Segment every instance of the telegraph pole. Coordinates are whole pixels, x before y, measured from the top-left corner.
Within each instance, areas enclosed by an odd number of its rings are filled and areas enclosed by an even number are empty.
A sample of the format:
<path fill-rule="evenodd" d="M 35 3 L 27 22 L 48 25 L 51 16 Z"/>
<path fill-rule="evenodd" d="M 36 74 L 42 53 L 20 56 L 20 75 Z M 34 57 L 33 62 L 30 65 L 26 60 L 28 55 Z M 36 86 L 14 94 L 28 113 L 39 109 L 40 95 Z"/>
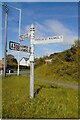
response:
<path fill-rule="evenodd" d="M 17 9 L 20 11 L 19 20 L 19 36 L 20 36 L 21 24 L 21 9 Z M 19 60 L 19 50 L 18 53 L 18 64 L 17 75 L 21 74 L 20 73 Z M 19 43 L 20 45 L 20 40 Z"/>
<path fill-rule="evenodd" d="M 30 28 L 30 33 L 31 37 L 29 38 L 31 38 L 30 43 L 31 41 L 31 50 L 30 63 L 31 63 L 30 66 L 30 98 L 33 98 L 34 96 L 34 44 L 33 44 L 35 37 L 35 26 L 32 24 Z"/>
<path fill-rule="evenodd" d="M 6 59 L 7 53 L 7 38 L 8 26 L 8 6 L 6 4 L 5 7 L 6 11 L 5 9 L 6 12 L 5 17 L 5 28 L 4 41 L 4 77 L 6 77 L 6 71 L 7 63 Z"/>

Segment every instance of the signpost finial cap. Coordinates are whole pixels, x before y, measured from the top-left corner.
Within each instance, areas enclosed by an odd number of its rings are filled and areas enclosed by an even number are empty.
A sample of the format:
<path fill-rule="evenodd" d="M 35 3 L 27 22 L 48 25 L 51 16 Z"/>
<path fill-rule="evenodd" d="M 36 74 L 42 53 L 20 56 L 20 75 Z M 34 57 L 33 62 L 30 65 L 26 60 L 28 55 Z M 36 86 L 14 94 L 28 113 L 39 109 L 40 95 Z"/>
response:
<path fill-rule="evenodd" d="M 31 24 L 30 31 L 35 31 L 35 25 L 33 24 Z"/>
<path fill-rule="evenodd" d="M 34 24 L 31 24 L 31 28 L 35 28 Z"/>

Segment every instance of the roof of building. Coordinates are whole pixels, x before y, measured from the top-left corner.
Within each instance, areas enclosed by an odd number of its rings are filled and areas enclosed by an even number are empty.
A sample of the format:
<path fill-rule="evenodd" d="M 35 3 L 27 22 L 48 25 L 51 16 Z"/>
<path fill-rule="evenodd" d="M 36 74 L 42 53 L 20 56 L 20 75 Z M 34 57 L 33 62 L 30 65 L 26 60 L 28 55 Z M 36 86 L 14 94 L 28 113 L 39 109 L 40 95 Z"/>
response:
<path fill-rule="evenodd" d="M 49 62 L 53 61 L 51 60 L 53 59 L 47 59 L 44 61 Z"/>
<path fill-rule="evenodd" d="M 25 59 L 25 61 L 29 60 L 29 58 L 27 58 L 23 57 L 20 61 L 22 61 L 22 59 Z"/>

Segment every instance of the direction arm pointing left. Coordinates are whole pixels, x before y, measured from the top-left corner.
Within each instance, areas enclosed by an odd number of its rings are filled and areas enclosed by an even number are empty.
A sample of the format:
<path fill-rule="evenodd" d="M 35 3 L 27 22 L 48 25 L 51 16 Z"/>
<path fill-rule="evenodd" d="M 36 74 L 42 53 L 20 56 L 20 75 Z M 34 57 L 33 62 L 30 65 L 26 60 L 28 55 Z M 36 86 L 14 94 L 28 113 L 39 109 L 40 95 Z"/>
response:
<path fill-rule="evenodd" d="M 22 41 L 25 39 L 30 37 L 30 33 L 26 34 L 19 36 L 19 40 Z"/>

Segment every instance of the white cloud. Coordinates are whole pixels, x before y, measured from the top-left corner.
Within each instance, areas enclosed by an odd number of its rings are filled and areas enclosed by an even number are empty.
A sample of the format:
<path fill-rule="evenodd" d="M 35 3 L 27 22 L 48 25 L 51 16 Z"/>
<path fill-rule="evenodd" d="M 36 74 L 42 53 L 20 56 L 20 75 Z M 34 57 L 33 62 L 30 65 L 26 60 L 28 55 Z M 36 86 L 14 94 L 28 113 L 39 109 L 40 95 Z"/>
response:
<path fill-rule="evenodd" d="M 44 25 L 37 22 L 35 22 L 35 33 L 36 37 L 46 37 L 46 32 L 45 34 L 46 30 L 46 27 Z M 21 33 L 24 34 L 31 32 L 30 31 L 30 25 L 25 26 L 22 30 L 21 28 Z"/>
<path fill-rule="evenodd" d="M 36 37 L 46 37 L 46 28 L 46 27 L 48 27 L 43 24 L 41 24 L 37 22 L 35 22 L 36 31 L 35 35 L 36 33 Z"/>
<path fill-rule="evenodd" d="M 9 54 L 15 55 L 14 56 L 18 59 L 16 60 L 20 59 L 19 60 L 23 58 L 24 57 L 28 58 L 30 54 L 25 52 L 12 51 L 9 51 L 8 55 Z"/>
<path fill-rule="evenodd" d="M 47 55 L 48 57 L 51 53 L 52 54 L 56 52 L 51 49 L 46 48 L 45 51 L 45 57 Z"/>
<path fill-rule="evenodd" d="M 40 37 L 38 38 L 42 37 L 46 37 L 53 36 L 58 35 L 56 36 L 63 35 L 63 45 L 71 45 L 75 42 L 73 41 L 78 38 L 78 35 L 74 35 L 73 31 L 69 28 L 65 27 L 67 26 L 65 25 L 61 22 L 57 20 L 46 20 L 42 23 L 35 22 L 36 32 L 36 36 L 37 38 Z M 21 33 L 23 34 L 28 33 L 30 29 L 30 25 L 25 26 L 22 30 L 21 28 Z M 54 51 L 49 49 L 51 48 L 49 47 L 50 48 L 46 51 L 47 50 L 43 50 L 46 52 L 43 54 L 48 54 L 48 55 L 52 53 L 54 53 Z M 23 57 L 21 56 L 26 56 L 26 53 L 20 53 L 22 54 L 19 56 Z M 17 55 L 16 54 L 18 53 L 13 53 L 17 58 Z M 45 49 L 47 47 L 48 49 L 48 46 L 45 46 Z M 77 30 L 75 33 L 77 34 Z M 42 50 L 42 47 L 41 48 Z"/>
<path fill-rule="evenodd" d="M 38 38 L 42 37 L 55 36 L 55 35 L 60 36 L 58 35 L 63 35 L 63 43 L 66 44 L 73 44 L 75 39 L 79 38 L 78 37 L 78 31 L 75 32 L 75 35 L 72 30 L 66 27 L 66 25 L 65 25 L 61 22 L 57 20 L 46 20 L 42 23 L 35 22 L 36 32 L 35 34 L 37 38 L 40 37 Z M 25 26 L 22 30 L 21 28 L 21 34 L 24 34 L 30 32 L 30 25 Z M 17 29 L 16 31 L 18 31 Z"/>
<path fill-rule="evenodd" d="M 46 27 L 47 25 L 49 30 L 50 29 L 54 34 L 59 35 L 63 35 L 64 39 L 64 41 L 62 42 L 69 44 L 73 44 L 74 40 L 78 38 L 78 36 L 73 34 L 75 33 L 72 32 L 72 31 L 59 21 L 57 20 L 47 20 L 45 23 Z"/>
<path fill-rule="evenodd" d="M 46 22 L 46 26 L 47 24 L 49 28 L 56 34 L 71 34 L 71 31 L 67 28 L 60 22 L 57 20 L 47 20 Z"/>
<path fill-rule="evenodd" d="M 30 25 L 26 25 L 28 26 L 23 27 L 23 29 L 21 29 L 21 33 L 24 34 L 25 34 L 30 32 Z"/>
<path fill-rule="evenodd" d="M 58 35 L 56 36 L 63 35 L 63 43 L 66 44 L 73 44 L 75 39 L 79 38 L 78 37 L 78 35 L 73 35 L 75 34 L 71 31 L 73 30 L 71 30 L 64 25 L 64 24 L 57 20 L 46 20 L 42 23 L 35 22 L 36 32 L 36 37 L 44 37 L 53 36 Z M 30 27 L 29 24 L 28 27 L 27 25 L 23 31 L 25 32 L 23 33 L 25 33 L 29 31 Z M 79 32 L 75 31 L 78 32 L 76 34 Z"/>

